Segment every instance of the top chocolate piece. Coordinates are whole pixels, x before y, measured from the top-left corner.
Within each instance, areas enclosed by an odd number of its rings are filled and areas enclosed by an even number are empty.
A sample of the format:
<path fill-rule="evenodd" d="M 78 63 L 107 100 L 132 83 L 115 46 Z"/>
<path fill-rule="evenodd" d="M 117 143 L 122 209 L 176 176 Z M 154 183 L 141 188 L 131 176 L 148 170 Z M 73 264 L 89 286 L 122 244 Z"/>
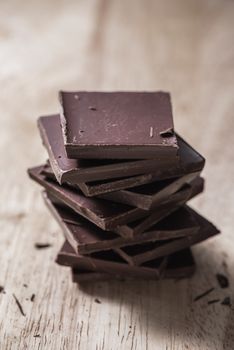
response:
<path fill-rule="evenodd" d="M 60 92 L 60 100 L 62 108 L 61 117 L 65 147 L 68 157 L 75 158 L 88 158 L 133 159 L 163 157 L 175 158 L 177 153 L 178 146 L 174 130 L 171 102 L 169 93 L 161 92 L 85 92 Z"/>

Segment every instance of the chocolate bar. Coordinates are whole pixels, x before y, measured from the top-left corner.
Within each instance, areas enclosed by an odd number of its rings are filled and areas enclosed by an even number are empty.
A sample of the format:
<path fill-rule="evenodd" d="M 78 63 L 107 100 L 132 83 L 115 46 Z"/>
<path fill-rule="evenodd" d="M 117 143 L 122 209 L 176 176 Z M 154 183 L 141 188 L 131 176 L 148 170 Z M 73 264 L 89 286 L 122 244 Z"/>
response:
<path fill-rule="evenodd" d="M 84 159 L 69 159 L 66 154 L 63 142 L 62 133 L 60 123 L 60 119 L 58 115 L 48 117 L 42 117 L 38 119 L 38 124 L 42 139 L 49 155 L 50 163 L 57 180 L 60 184 L 68 182 L 73 184 L 86 183 L 92 181 L 111 179 L 122 177 L 128 177 L 141 174 L 153 173 L 152 181 L 173 177 L 181 176 L 187 173 L 194 172 L 203 170 L 205 159 L 183 140 L 178 135 L 179 152 L 178 150 L 179 163 L 175 165 L 169 158 L 165 158 L 132 160 Z"/>
<path fill-rule="evenodd" d="M 174 131 L 171 102 L 169 93 L 161 92 L 60 92 L 60 100 L 62 108 L 61 117 L 65 147 L 67 153 L 70 158 L 103 158 L 104 153 L 106 158 L 116 159 L 118 158 L 139 159 L 160 157 L 169 159 L 175 163 L 178 148 L 177 141 Z"/>
<path fill-rule="evenodd" d="M 181 188 L 187 183 L 188 184 L 194 180 L 195 178 L 199 176 L 200 172 L 195 172 L 193 173 L 187 174 L 179 178 L 175 178 L 158 181 L 146 184 L 141 186 L 137 186 L 129 190 L 124 190 L 116 191 L 109 193 L 98 195 L 97 197 L 115 202 L 137 207 L 145 210 L 149 210 L 155 207 L 163 201 L 172 194 L 179 190 Z M 43 174 L 47 177 L 55 180 L 54 174 L 49 164 L 46 164 L 43 170 Z M 68 185 L 78 190 L 82 188 L 84 184 L 74 185 L 73 183 Z M 85 192 L 83 187 L 82 193 Z"/>
<path fill-rule="evenodd" d="M 137 235 L 142 234 L 142 232 L 147 231 L 155 224 L 175 211 L 181 206 L 189 200 L 203 191 L 204 187 L 204 178 L 199 177 L 192 181 L 190 185 L 186 185 L 176 193 L 170 196 L 170 202 L 166 201 L 162 204 L 156 210 L 149 212 L 148 216 L 142 218 L 138 218 L 137 220 L 129 222 L 126 224 L 118 226 L 114 229 L 114 231 L 124 237 L 134 237 Z"/>
<path fill-rule="evenodd" d="M 192 275 L 194 271 L 194 267 L 193 259 L 190 250 L 182 251 L 171 256 L 152 260 L 140 266 L 132 266 L 126 263 L 121 257 L 111 250 L 102 252 L 94 253 L 88 256 L 76 254 L 67 241 L 66 241 L 57 256 L 56 261 L 58 264 L 71 267 L 75 270 L 86 270 L 96 272 L 101 272 L 128 278 L 157 279 L 159 279 L 166 275 L 165 273 L 166 267 L 172 265 L 178 267 L 178 273 L 180 269 L 180 277 L 183 275 L 183 261 L 191 262 L 187 265 L 193 266 L 193 267 L 190 271 Z M 171 270 L 170 278 L 174 278 L 178 276 L 174 276 Z"/>
<path fill-rule="evenodd" d="M 175 279 L 188 278 L 192 276 L 195 271 L 195 262 L 191 250 L 187 249 L 169 256 L 167 260 L 167 265 L 165 269 L 161 273 L 160 279 Z M 88 271 L 90 270 L 84 270 L 72 269 L 72 279 L 74 283 L 91 282 L 97 281 L 120 280 L 128 280 L 130 277 L 120 274 L 107 273 Z M 152 279 L 152 277 L 148 276 L 144 276 L 144 279 Z"/>
<path fill-rule="evenodd" d="M 97 197 L 112 201 L 138 207 L 146 210 L 150 210 L 158 205 L 162 202 L 166 200 L 170 195 L 176 192 L 186 184 L 192 182 L 198 175 L 199 177 L 199 172 L 195 172 L 180 177 L 153 182 L 148 184 L 135 187 L 131 189 L 123 190 L 118 191 L 100 195 Z"/>
<path fill-rule="evenodd" d="M 35 181 L 44 187 L 47 191 L 79 214 L 83 216 L 104 230 L 111 230 L 117 226 L 118 226 L 148 215 L 148 211 L 138 208 L 107 201 L 103 199 L 92 198 L 88 198 L 77 191 L 75 191 L 69 187 L 61 186 L 57 183 L 48 179 L 42 174 L 43 166 L 40 166 L 29 169 L 29 176 Z M 174 195 L 173 194 L 166 204 L 171 204 L 173 203 L 178 204 L 178 194 Z M 179 198 L 179 202 L 182 200 L 186 201 L 190 195 L 189 190 L 183 198 Z"/>
<path fill-rule="evenodd" d="M 207 239 L 219 233 L 219 230 L 211 223 L 192 209 L 187 207 L 187 209 L 196 220 L 200 227 L 200 228 L 195 234 L 186 236 L 168 241 L 165 240 L 135 245 L 121 247 L 114 250 L 130 264 L 133 265 L 140 265 L 145 262 L 171 254 L 183 249 L 187 248 L 191 246 Z"/>
<path fill-rule="evenodd" d="M 75 252 L 68 242 L 66 241 L 58 254 L 56 261 L 59 265 L 68 266 L 77 269 L 116 274 L 120 274 L 124 276 L 144 278 L 144 277 L 149 278 L 159 279 L 162 272 L 168 259 L 164 258 L 156 259 L 139 267 L 140 266 L 131 266 L 124 261 L 118 254 L 111 250 L 99 252 L 94 253 L 90 255 L 80 255 L 75 253 Z"/>
<path fill-rule="evenodd" d="M 47 191 L 60 200 L 66 205 L 98 226 L 105 230 L 111 230 L 115 226 L 123 223 L 129 220 L 133 219 L 139 215 L 139 217 L 144 216 L 147 214 L 144 210 L 137 208 L 132 207 L 125 205 L 121 205 L 117 203 L 111 203 L 107 201 L 101 199 L 91 198 L 85 197 L 81 192 L 75 191 L 69 187 L 61 186 L 57 183 L 46 178 L 42 173 L 43 166 L 39 166 L 31 169 L 29 169 L 29 176 L 34 180 L 44 187 Z"/>
<path fill-rule="evenodd" d="M 38 125 L 43 142 L 48 152 L 51 166 L 59 183 L 69 182 L 71 183 L 75 183 L 108 179 L 131 176 L 132 175 L 136 175 L 153 172 L 151 170 L 166 169 L 174 164 L 170 159 L 158 157 L 154 159 L 119 160 L 117 159 L 69 159 L 66 154 L 63 141 L 59 115 L 55 115 L 51 116 L 39 118 Z"/>
<path fill-rule="evenodd" d="M 118 248 L 119 247 L 133 245 L 153 241 L 169 240 L 181 237 L 193 235 L 197 233 L 199 229 L 198 223 L 197 222 L 186 208 L 187 207 L 181 208 L 166 218 L 155 225 L 147 232 L 145 232 L 133 238 L 124 238 L 113 232 L 109 232 L 107 233 L 82 217 L 73 212 L 73 211 L 61 206 L 61 203 L 53 203 L 53 197 L 49 197 L 47 193 L 43 193 L 43 197 L 47 206 L 60 226 L 66 238 L 77 254 L 89 254 L 95 252 Z"/>
<path fill-rule="evenodd" d="M 133 177 L 118 178 L 115 180 L 113 179 L 112 181 L 108 180 L 99 181 L 93 182 L 87 182 L 79 183 L 78 187 L 86 196 L 91 197 L 110 192 L 117 191 L 123 189 L 130 188 L 146 184 L 152 181 L 152 174 L 143 174 L 145 175 L 131 176 Z"/>
<path fill-rule="evenodd" d="M 85 196 L 90 197 L 96 196 L 105 193 L 116 191 L 127 188 L 130 188 L 146 184 L 151 182 L 153 178 L 153 174 L 145 174 L 141 175 L 129 177 L 119 178 L 111 180 L 101 180 L 89 182 L 81 182 L 77 185 L 78 184 L 72 184 L 68 183 L 69 185 L 82 191 Z M 53 171 L 48 161 L 43 170 L 43 174 L 47 177 L 51 179 L 56 179 Z"/>

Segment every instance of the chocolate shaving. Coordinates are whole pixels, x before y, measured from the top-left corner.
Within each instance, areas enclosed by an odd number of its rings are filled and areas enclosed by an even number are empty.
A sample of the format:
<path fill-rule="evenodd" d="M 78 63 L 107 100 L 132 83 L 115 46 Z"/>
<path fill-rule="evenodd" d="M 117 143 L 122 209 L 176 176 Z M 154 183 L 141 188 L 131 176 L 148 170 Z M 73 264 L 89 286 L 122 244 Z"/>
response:
<path fill-rule="evenodd" d="M 89 110 L 96 111 L 98 109 L 96 107 L 90 106 L 89 105 Z"/>
<path fill-rule="evenodd" d="M 215 289 L 213 287 L 209 289 L 203 293 L 194 298 L 194 301 L 197 301 L 209 294 Z"/>
<path fill-rule="evenodd" d="M 3 286 L 0 286 L 0 293 L 4 293 L 5 291 Z"/>
<path fill-rule="evenodd" d="M 32 294 L 31 298 L 30 299 L 32 303 L 35 299 L 35 294 Z"/>
<path fill-rule="evenodd" d="M 215 275 L 217 276 L 216 277 L 220 287 L 223 288 L 228 288 L 229 286 L 229 281 L 227 277 L 224 275 L 219 273 Z"/>
<path fill-rule="evenodd" d="M 220 299 L 215 299 L 208 301 L 208 305 L 216 303 L 220 301 Z"/>
<path fill-rule="evenodd" d="M 20 311 L 23 316 L 26 316 L 24 312 L 21 304 L 15 295 L 14 293 L 13 296 L 18 307 Z"/>
<path fill-rule="evenodd" d="M 223 305 L 231 307 L 231 301 L 230 297 L 225 297 L 221 303 Z"/>
<path fill-rule="evenodd" d="M 37 338 L 41 337 L 41 335 L 39 334 L 37 334 L 32 337 Z"/>
<path fill-rule="evenodd" d="M 101 301 L 98 299 L 96 297 L 94 301 L 99 304 L 101 304 Z"/>
<path fill-rule="evenodd" d="M 43 249 L 51 247 L 51 244 L 47 243 L 35 243 L 35 245 L 34 245 L 36 249 Z"/>

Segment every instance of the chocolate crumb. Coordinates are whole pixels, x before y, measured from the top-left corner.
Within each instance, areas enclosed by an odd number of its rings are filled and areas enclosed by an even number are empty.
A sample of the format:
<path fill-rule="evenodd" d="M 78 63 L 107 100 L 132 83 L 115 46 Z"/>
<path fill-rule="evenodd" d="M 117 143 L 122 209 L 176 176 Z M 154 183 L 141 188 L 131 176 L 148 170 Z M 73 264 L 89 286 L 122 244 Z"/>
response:
<path fill-rule="evenodd" d="M 27 284 L 23 284 L 23 287 L 27 288 L 29 286 Z"/>
<path fill-rule="evenodd" d="M 96 111 L 98 109 L 96 107 L 90 106 L 89 105 L 89 109 L 93 111 Z"/>
<path fill-rule="evenodd" d="M 229 283 L 228 278 L 224 275 L 219 273 L 215 275 L 217 276 L 216 277 L 220 287 L 223 288 L 227 288 L 229 287 Z"/>
<path fill-rule="evenodd" d="M 209 289 L 203 293 L 194 298 L 194 301 L 197 301 L 209 294 L 215 289 L 213 287 Z"/>
<path fill-rule="evenodd" d="M 41 335 L 39 334 L 37 334 L 32 337 L 37 338 L 41 337 Z"/>
<path fill-rule="evenodd" d="M 221 303 L 223 305 L 232 307 L 231 306 L 231 301 L 230 297 L 225 297 Z"/>
<path fill-rule="evenodd" d="M 24 312 L 21 304 L 15 295 L 14 293 L 13 296 L 18 307 L 20 311 L 23 316 L 26 316 Z"/>
<path fill-rule="evenodd" d="M 101 304 L 101 301 L 98 299 L 96 297 L 94 301 L 99 304 Z"/>
<path fill-rule="evenodd" d="M 35 245 L 34 245 L 36 249 L 43 249 L 51 247 L 51 244 L 47 243 L 35 243 Z"/>
<path fill-rule="evenodd" d="M 221 300 L 219 299 L 215 299 L 208 301 L 208 305 L 219 302 Z"/>
<path fill-rule="evenodd" d="M 34 302 L 35 298 L 35 294 L 32 294 L 31 299 L 30 297 L 31 302 Z"/>
<path fill-rule="evenodd" d="M 5 293 L 5 290 L 3 286 L 0 286 L 0 293 Z"/>

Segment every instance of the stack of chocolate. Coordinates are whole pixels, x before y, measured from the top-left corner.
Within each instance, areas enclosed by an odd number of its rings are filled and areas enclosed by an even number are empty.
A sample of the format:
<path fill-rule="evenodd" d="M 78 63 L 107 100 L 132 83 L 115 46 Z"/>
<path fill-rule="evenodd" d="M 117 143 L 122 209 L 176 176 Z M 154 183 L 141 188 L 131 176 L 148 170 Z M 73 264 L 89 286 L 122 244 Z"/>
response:
<path fill-rule="evenodd" d="M 205 181 L 200 175 L 205 163 L 204 158 L 174 131 L 170 94 L 162 92 L 60 92 L 61 115 L 52 115 L 39 118 L 38 123 L 42 141 L 48 153 L 49 160 L 43 165 L 29 169 L 29 176 L 44 188 L 43 197 L 49 209 L 59 224 L 66 240 L 57 257 L 57 263 L 71 267 L 74 282 L 114 279 L 139 278 L 146 279 L 176 278 L 187 277 L 194 273 L 195 263 L 190 247 L 195 244 L 215 235 L 219 232 L 211 223 L 187 205 L 188 201 L 203 191 Z"/>

